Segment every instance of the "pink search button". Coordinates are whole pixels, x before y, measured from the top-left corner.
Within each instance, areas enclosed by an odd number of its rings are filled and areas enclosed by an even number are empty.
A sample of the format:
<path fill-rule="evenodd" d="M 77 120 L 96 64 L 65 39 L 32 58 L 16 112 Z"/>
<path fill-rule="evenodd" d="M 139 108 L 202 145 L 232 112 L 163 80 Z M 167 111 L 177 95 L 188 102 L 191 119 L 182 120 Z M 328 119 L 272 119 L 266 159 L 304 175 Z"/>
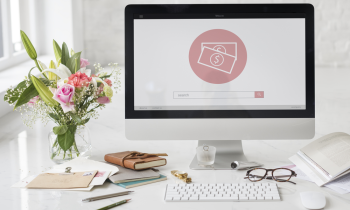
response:
<path fill-rule="evenodd" d="M 264 91 L 255 91 L 255 98 L 264 98 Z"/>

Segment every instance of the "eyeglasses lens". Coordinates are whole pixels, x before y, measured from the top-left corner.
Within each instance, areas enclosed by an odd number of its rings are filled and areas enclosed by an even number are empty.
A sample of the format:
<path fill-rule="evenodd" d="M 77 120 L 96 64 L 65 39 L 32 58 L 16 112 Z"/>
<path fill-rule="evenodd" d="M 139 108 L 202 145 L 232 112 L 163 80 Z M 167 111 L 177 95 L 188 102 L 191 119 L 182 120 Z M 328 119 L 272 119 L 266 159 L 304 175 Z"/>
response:
<path fill-rule="evenodd" d="M 292 171 L 285 169 L 276 169 L 273 173 L 273 177 L 274 177 L 276 181 L 288 181 L 290 178 L 292 174 Z"/>
<path fill-rule="evenodd" d="M 264 169 L 256 169 L 252 170 L 249 174 L 249 180 L 254 181 L 258 181 L 262 180 L 262 179 L 265 175 L 266 174 L 266 170 Z"/>

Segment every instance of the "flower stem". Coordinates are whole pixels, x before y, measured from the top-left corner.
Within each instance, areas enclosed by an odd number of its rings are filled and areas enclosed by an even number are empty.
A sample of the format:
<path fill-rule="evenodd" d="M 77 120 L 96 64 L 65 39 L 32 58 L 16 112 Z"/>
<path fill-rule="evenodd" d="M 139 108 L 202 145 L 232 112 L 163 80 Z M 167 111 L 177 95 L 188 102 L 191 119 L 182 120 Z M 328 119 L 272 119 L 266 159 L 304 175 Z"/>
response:
<path fill-rule="evenodd" d="M 40 72 L 42 72 L 42 69 L 40 67 L 40 65 L 39 65 L 37 60 L 36 59 L 34 60 L 36 65 Z M 47 79 L 48 79 L 46 75 L 44 74 L 46 73 L 42 73 L 43 76 Z"/>
<path fill-rule="evenodd" d="M 79 157 L 80 153 L 78 149 L 75 141 L 74 140 L 74 144 L 73 142 L 74 149 L 76 152 L 77 157 Z"/>
<path fill-rule="evenodd" d="M 67 155 L 72 159 L 72 148 L 69 148 L 70 154 Z"/>
<path fill-rule="evenodd" d="M 57 146 L 58 142 L 58 138 L 56 136 L 56 139 L 52 147 L 53 147 L 53 148 Z"/>

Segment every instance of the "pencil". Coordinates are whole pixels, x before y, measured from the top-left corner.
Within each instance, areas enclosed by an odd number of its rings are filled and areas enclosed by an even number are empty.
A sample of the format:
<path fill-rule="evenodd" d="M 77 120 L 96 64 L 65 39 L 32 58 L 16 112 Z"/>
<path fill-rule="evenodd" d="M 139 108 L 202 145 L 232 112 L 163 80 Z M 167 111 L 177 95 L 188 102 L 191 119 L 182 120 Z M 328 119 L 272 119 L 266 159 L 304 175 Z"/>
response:
<path fill-rule="evenodd" d="M 106 206 L 102 208 L 96 210 L 107 210 L 114 207 L 124 204 L 131 200 L 132 199 L 127 199 L 120 201 L 116 203 Z"/>

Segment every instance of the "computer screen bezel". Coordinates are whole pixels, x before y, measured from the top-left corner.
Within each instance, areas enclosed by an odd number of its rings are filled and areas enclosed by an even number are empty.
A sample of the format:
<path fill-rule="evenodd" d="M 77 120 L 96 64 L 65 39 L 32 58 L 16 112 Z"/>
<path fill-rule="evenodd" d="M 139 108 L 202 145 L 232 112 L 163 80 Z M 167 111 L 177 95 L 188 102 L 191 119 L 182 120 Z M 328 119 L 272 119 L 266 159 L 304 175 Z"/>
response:
<path fill-rule="evenodd" d="M 310 4 L 203 4 L 186 5 L 178 4 L 169 4 L 165 5 L 128 5 L 125 9 L 125 119 L 155 119 L 196 118 L 315 118 L 315 84 L 314 80 L 315 70 L 315 65 L 314 26 L 314 7 Z M 195 17 L 198 14 L 205 14 L 210 18 L 227 18 L 227 14 L 233 14 L 239 18 L 255 18 L 260 17 L 269 18 L 279 16 L 286 17 L 286 14 L 299 14 L 305 15 L 305 70 L 306 78 L 305 82 L 306 92 L 306 109 L 302 110 L 146 110 L 139 111 L 134 109 L 134 19 L 136 19 L 138 14 L 142 14 L 146 18 L 150 18 L 161 15 L 162 17 L 175 18 L 181 15 L 187 18 Z"/>

